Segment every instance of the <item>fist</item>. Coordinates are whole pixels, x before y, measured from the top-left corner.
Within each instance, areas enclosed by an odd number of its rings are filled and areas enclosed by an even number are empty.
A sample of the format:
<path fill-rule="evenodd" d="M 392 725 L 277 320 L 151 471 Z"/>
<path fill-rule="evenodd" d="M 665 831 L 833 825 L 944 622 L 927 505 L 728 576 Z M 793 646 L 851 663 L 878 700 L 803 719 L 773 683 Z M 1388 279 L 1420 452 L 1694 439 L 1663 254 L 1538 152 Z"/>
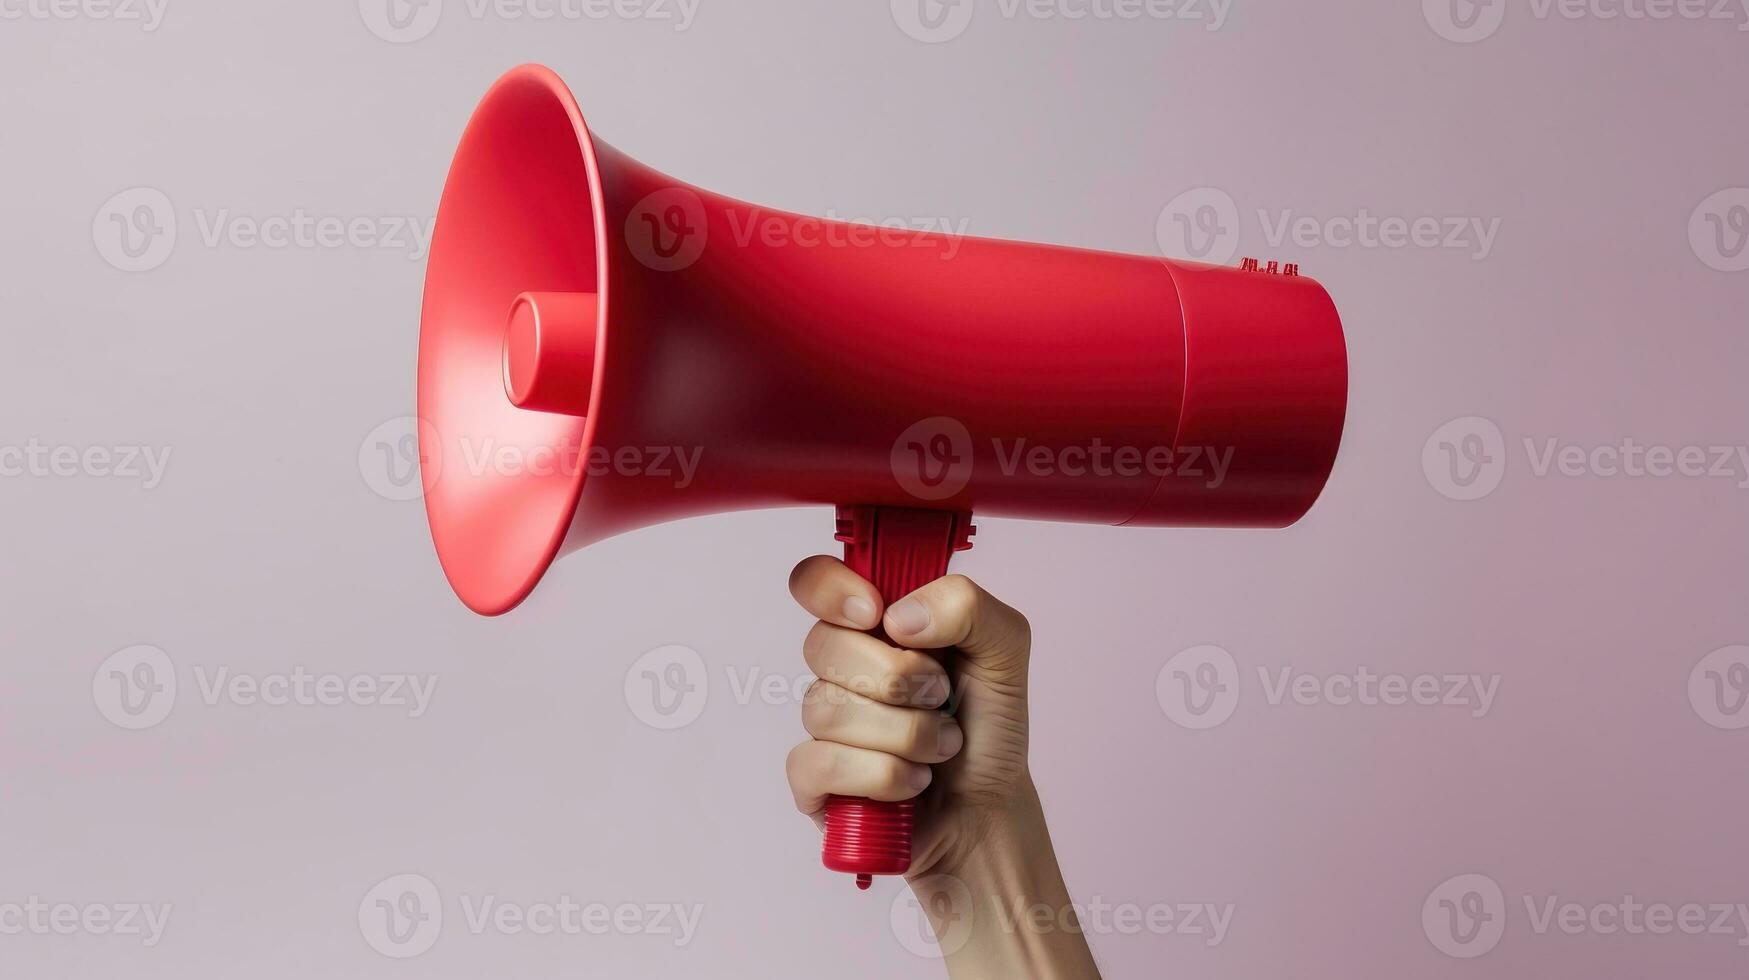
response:
<path fill-rule="evenodd" d="M 834 557 L 818 556 L 802 561 L 791 574 L 790 589 L 797 601 L 816 620 L 803 642 L 803 657 L 816 678 L 803 701 L 802 723 L 811 738 L 790 751 L 786 770 L 797 808 L 822 827 L 826 798 L 835 795 L 894 801 L 919 798 L 910 877 L 924 876 L 973 846 L 989 816 L 1007 806 L 1030 781 L 1027 765 L 1027 672 L 1031 641 L 1027 619 L 961 575 L 947 575 L 886 606 L 874 587 Z M 892 643 L 866 632 L 881 625 Z"/>

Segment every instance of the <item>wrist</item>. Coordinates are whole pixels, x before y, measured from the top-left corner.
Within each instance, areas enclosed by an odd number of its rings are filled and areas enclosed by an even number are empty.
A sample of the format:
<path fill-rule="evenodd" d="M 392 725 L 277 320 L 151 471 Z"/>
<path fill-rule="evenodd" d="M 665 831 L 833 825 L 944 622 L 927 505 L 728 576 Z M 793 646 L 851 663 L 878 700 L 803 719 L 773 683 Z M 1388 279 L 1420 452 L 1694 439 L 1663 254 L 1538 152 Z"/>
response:
<path fill-rule="evenodd" d="M 1094 978 L 1098 975 L 1074 911 L 1053 850 L 1038 793 L 1029 776 L 1021 780 L 1014 794 L 1004 802 L 983 808 L 961 829 L 965 836 L 961 846 L 909 882 L 934 931 L 953 980 L 975 980 L 982 977 Z"/>
<path fill-rule="evenodd" d="M 1048 831 L 1039 794 L 1029 774 L 1021 774 L 1010 791 L 998 799 L 984 799 L 974 804 L 963 802 L 956 807 L 959 811 L 951 843 L 929 867 L 912 878 L 945 874 L 969 881 L 988 882 L 994 887 L 1016 867 L 1025 863 L 1025 856 L 1042 846 L 1050 848 Z"/>

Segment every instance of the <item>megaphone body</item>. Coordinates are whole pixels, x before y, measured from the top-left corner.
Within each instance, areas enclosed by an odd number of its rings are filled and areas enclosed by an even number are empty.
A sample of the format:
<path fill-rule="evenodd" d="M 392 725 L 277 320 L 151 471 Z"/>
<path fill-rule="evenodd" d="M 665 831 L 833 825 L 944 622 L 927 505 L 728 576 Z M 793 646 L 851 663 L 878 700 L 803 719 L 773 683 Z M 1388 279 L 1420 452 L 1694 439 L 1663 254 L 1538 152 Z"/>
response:
<path fill-rule="evenodd" d="M 541 66 L 521 66 L 495 84 L 469 122 L 445 186 L 430 254 L 419 351 L 419 417 L 428 516 L 443 568 L 462 601 L 481 614 L 505 613 L 529 594 L 555 556 L 620 532 L 693 515 L 773 506 L 835 505 L 847 559 L 891 601 L 945 572 L 949 554 L 969 545 L 972 515 L 1138 526 L 1283 526 L 1299 519 L 1320 493 L 1335 459 L 1346 407 L 1347 362 L 1338 314 L 1323 288 L 1291 267 L 1236 268 L 835 222 L 754 206 L 675 181 L 592 137 L 563 81 Z M 827 865 L 860 875 L 902 873 L 909 864 L 910 805 L 833 800 L 828 809 Z"/>

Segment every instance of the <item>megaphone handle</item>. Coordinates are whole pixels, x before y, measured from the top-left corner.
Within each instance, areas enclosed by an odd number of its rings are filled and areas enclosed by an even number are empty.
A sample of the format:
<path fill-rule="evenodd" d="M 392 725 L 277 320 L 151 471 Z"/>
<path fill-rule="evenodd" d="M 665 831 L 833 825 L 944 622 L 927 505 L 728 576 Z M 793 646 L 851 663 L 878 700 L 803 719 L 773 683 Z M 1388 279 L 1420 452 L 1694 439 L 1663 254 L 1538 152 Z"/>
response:
<path fill-rule="evenodd" d="M 844 543 L 844 563 L 875 586 L 887 605 L 945 574 L 953 552 L 970 549 L 974 529 L 969 512 L 874 506 L 840 506 L 837 511 L 837 540 Z M 874 874 L 902 874 L 910 867 L 915 801 L 887 802 L 833 795 L 826 802 L 822 862 L 827 868 L 856 875 L 858 888 L 869 889 Z M 873 633 L 885 637 L 879 625 Z"/>

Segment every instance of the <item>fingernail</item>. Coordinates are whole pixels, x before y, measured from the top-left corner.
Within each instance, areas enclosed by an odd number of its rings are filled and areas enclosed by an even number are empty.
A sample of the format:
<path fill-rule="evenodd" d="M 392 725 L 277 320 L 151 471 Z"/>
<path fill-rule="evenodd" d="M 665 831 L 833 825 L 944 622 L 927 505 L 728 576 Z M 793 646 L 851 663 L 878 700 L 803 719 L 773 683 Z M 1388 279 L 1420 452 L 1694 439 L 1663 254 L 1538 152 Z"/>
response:
<path fill-rule="evenodd" d="M 864 628 L 869 628 L 877 624 L 877 611 L 875 605 L 868 599 L 860 595 L 853 595 L 846 598 L 843 604 L 843 613 L 847 621 L 853 625 Z"/>
<path fill-rule="evenodd" d="M 944 719 L 938 735 L 938 753 L 945 758 L 950 758 L 957 754 L 964 744 L 964 736 L 963 731 L 957 723 Z"/>
<path fill-rule="evenodd" d="M 932 781 L 932 770 L 926 766 L 918 766 L 913 768 L 907 776 L 907 780 L 911 788 L 918 790 L 926 789 Z"/>
<path fill-rule="evenodd" d="M 948 699 L 949 687 L 949 679 L 944 676 L 929 676 L 918 686 L 913 704 L 918 707 L 931 708 L 939 707 L 945 704 Z"/>
<path fill-rule="evenodd" d="M 901 634 L 912 635 L 919 633 L 930 625 L 930 615 L 926 606 L 914 598 L 905 598 L 888 609 L 887 618 L 889 624 Z"/>

